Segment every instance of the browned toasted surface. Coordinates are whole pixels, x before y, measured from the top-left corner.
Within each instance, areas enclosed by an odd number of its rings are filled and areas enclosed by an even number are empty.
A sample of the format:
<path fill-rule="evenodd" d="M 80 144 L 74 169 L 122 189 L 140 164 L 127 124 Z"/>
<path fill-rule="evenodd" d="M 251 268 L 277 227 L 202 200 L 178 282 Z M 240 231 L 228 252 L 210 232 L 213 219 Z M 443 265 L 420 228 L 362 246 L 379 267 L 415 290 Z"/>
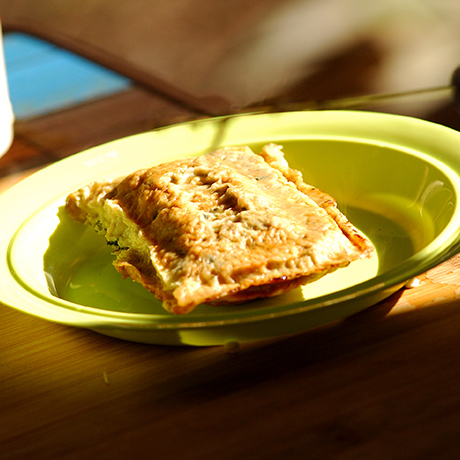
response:
<path fill-rule="evenodd" d="M 161 300 L 168 311 L 185 314 L 201 303 L 239 302 L 253 298 L 279 294 L 304 282 L 311 281 L 372 252 L 372 244 L 361 236 L 338 210 L 335 201 L 328 195 L 304 183 L 300 173 L 289 168 L 278 146 L 268 145 L 259 156 L 246 147 L 225 148 L 196 158 L 180 160 L 132 173 L 122 180 L 92 184 L 70 195 L 67 201 L 67 209 L 74 218 L 102 229 L 109 241 L 117 241 L 120 248 L 114 266 L 122 273 L 141 283 Z"/>

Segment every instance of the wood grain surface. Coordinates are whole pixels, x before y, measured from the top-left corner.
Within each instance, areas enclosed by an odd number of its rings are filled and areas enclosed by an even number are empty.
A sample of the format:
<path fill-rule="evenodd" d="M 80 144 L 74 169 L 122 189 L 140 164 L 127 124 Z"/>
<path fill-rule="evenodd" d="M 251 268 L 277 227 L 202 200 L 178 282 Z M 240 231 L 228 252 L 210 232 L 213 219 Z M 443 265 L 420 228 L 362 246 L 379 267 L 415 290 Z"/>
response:
<path fill-rule="evenodd" d="M 218 458 L 355 458 L 454 458 L 459 450 L 460 395 L 459 390 L 460 311 L 457 300 L 459 277 L 453 277 L 460 261 L 457 257 L 422 276 L 420 287 L 399 292 L 386 301 L 341 322 L 293 337 L 243 345 L 236 351 L 222 347 L 200 348 L 166 347 L 136 344 L 113 339 L 85 330 L 56 325 L 0 305 L 2 346 L 0 350 L 0 441 L 4 458 L 85 458 L 90 455 L 101 458 L 173 458 L 189 459 Z"/>
<path fill-rule="evenodd" d="M 0 459 L 80 459 L 84 458 L 193 459 L 418 459 L 454 459 L 460 454 L 460 255 L 418 277 L 419 286 L 399 291 L 390 298 L 350 318 L 292 337 L 241 345 L 237 350 L 223 347 L 202 348 L 143 345 L 110 338 L 90 331 L 52 323 L 0 305 Z M 189 116 L 180 108 L 136 91 L 18 125 L 12 149 L 0 161 L 0 192 L 46 164 L 97 143 L 148 129 L 156 123 L 151 113 L 162 113 L 165 124 L 177 116 Z M 94 122 L 119 104 L 127 108 L 124 115 L 108 116 L 95 129 Z M 458 120 L 447 117 L 454 125 Z"/>

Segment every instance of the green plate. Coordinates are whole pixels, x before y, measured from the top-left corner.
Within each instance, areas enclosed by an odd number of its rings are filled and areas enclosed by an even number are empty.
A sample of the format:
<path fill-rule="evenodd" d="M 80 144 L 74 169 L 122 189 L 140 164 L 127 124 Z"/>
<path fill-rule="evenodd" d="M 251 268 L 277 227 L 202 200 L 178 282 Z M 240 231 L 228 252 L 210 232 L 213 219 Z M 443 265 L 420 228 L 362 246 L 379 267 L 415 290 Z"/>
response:
<path fill-rule="evenodd" d="M 250 115 L 206 120 L 178 125 L 114 141 L 80 153 L 50 166 L 31 176 L 0 196 L 0 209 L 3 217 L 0 223 L 0 301 L 19 310 L 51 321 L 91 329 L 107 335 L 133 341 L 158 344 L 212 345 L 256 340 L 293 334 L 349 316 L 380 301 L 402 287 L 408 280 L 447 259 L 459 251 L 460 133 L 441 126 L 408 117 L 364 112 L 325 111 Z M 67 194 L 95 179 L 118 177 L 141 168 L 184 157 L 197 155 L 224 145 L 249 145 L 256 150 L 269 141 L 283 145 L 286 158 L 291 166 L 302 171 L 305 181 L 334 196 L 340 208 L 355 225 L 372 240 L 377 249 L 377 255 L 370 260 L 358 261 L 308 286 L 277 297 L 230 307 L 199 306 L 189 315 L 173 315 L 164 311 L 159 302 L 137 283 L 122 278 L 111 265 L 113 257 L 104 240 L 91 229 L 71 221 L 62 208 Z"/>

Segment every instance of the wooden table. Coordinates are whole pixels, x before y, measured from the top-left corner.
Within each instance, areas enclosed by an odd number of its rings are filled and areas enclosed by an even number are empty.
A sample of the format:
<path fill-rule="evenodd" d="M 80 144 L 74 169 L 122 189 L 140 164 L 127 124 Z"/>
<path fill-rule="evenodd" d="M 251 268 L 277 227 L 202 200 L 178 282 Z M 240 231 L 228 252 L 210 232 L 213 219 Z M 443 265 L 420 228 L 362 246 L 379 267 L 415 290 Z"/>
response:
<path fill-rule="evenodd" d="M 389 299 L 343 321 L 292 337 L 242 345 L 237 351 L 221 347 L 199 348 L 144 345 L 113 339 L 85 330 L 54 324 L 0 305 L 0 459 L 152 458 L 157 459 L 267 459 L 272 458 L 409 459 L 458 458 L 460 448 L 460 257 L 456 257 L 420 276 L 420 286 L 398 292 Z M 124 93 L 34 120 L 17 122 L 14 146 L 0 161 L 0 192 L 44 165 L 93 145 L 194 115 L 190 110 L 162 99 L 137 87 Z M 437 120 L 458 127 L 458 114 L 450 107 L 432 116 Z"/>

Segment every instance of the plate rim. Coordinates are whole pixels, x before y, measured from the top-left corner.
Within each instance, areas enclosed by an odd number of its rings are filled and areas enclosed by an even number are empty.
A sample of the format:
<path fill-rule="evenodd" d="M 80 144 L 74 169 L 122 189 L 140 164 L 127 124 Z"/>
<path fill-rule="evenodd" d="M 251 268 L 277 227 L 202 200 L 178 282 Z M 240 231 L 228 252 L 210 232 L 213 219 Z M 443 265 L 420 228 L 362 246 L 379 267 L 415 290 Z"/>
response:
<path fill-rule="evenodd" d="M 181 316 L 167 316 L 145 313 L 128 313 L 85 307 L 51 295 L 48 297 L 29 290 L 27 286 L 22 286 L 23 289 L 49 305 L 69 311 L 69 306 L 76 306 L 75 313 L 83 317 L 74 321 L 65 321 L 65 324 L 88 327 L 138 327 L 155 330 L 200 329 L 204 327 L 217 327 L 270 320 L 303 313 L 309 310 L 340 304 L 348 300 L 354 300 L 393 287 L 403 285 L 408 280 L 407 267 L 420 265 L 421 253 L 428 252 L 438 239 L 437 237 L 432 243 L 406 260 L 402 266 L 393 269 L 355 286 L 308 301 L 295 302 L 283 305 L 283 309 L 277 314 L 263 313 L 235 318 L 203 320 L 201 315 L 194 316 L 192 320 L 186 320 Z M 88 161 L 99 149 L 103 150 L 122 142 L 128 142 L 135 137 L 155 135 L 157 133 L 194 124 L 215 123 L 217 119 L 205 119 L 168 126 L 114 140 L 85 150 L 45 167 L 4 192 L 0 197 L 0 206 L 6 201 L 18 195 L 34 181 L 40 180 L 74 161 Z M 445 252 L 424 263 L 419 273 L 412 273 L 409 277 L 416 276 L 438 264 L 458 252 L 460 237 L 451 236 L 445 243 Z M 373 118 L 374 123 L 378 118 L 405 119 L 412 123 L 421 123 L 421 127 L 428 124 L 445 132 L 454 131 L 449 128 L 429 122 L 399 115 L 364 112 L 366 118 Z M 19 227 L 11 228 L 8 236 L 0 237 L 0 252 L 5 246 L 5 242 L 9 235 L 5 254 L 8 257 L 16 235 L 20 228 L 30 216 L 28 216 Z M 341 117 L 364 113 L 356 111 L 322 111 L 328 114 L 339 112 Z M 458 174 L 447 164 L 422 152 L 418 153 L 438 162 L 445 168 L 449 169 L 458 178 Z M 0 296 L 0 301 L 6 305 L 33 315 L 34 313 L 4 300 Z M 67 194 L 67 190 L 55 196 L 45 204 L 57 200 L 59 196 Z M 103 316 L 105 321 L 89 321 L 94 316 Z M 360 141 L 367 141 L 375 144 L 372 139 L 359 137 Z M 239 119 L 249 116 L 245 114 L 231 117 Z M 460 133 L 454 132 L 460 143 Z M 345 136 L 346 139 L 353 140 L 353 136 Z M 384 277 L 386 281 L 374 282 Z M 74 190 L 76 186 L 72 185 L 68 190 Z M 248 115 L 258 117 L 266 114 Z M 400 144 L 393 144 L 400 150 Z M 331 136 L 337 140 L 342 137 Z M 45 318 L 52 321 L 59 322 L 51 318 Z M 318 137 L 324 140 L 324 135 Z M 393 275 L 388 279 L 388 273 Z M 124 324 L 129 319 L 129 325 Z M 299 136 L 302 140 L 306 136 Z M 287 114 L 296 114 L 294 111 Z M 363 289 L 357 290 L 360 285 Z M 37 316 L 44 318 L 43 314 Z"/>

